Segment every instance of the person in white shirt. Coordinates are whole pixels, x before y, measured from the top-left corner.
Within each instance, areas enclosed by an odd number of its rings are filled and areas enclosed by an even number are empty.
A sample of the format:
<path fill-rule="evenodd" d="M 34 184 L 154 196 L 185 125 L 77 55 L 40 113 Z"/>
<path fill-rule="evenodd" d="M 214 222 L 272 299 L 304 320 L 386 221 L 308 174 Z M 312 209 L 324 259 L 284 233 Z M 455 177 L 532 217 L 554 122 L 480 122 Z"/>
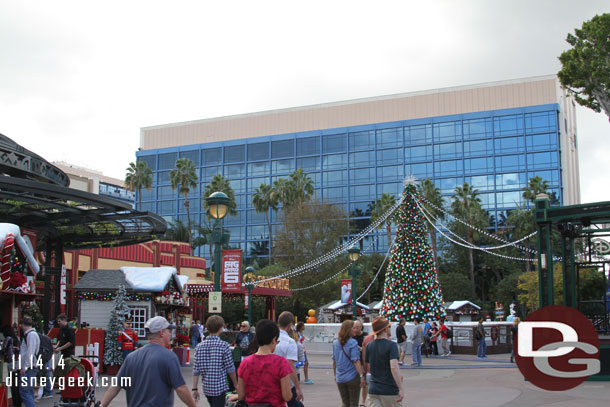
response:
<path fill-rule="evenodd" d="M 295 341 L 289 334 L 294 324 L 294 315 L 290 312 L 286 311 L 281 313 L 278 319 L 278 325 L 280 329 L 280 336 L 278 344 L 275 349 L 274 354 L 285 357 L 289 362 L 293 370 L 293 371 L 290 375 L 291 389 L 293 396 L 291 400 L 287 403 L 288 407 L 300 407 L 304 404 L 300 403 L 304 398 L 299 383 L 296 370 L 296 364 L 298 361 L 298 347 Z"/>
<path fill-rule="evenodd" d="M 34 393 L 32 380 L 35 380 L 37 375 L 37 368 L 36 364 L 40 345 L 40 340 L 36 331 L 33 327 L 33 323 L 30 317 L 26 316 L 21 319 L 21 329 L 23 333 L 23 338 L 20 349 L 20 360 L 21 364 L 20 375 L 20 384 L 19 391 L 23 404 L 27 407 L 35 407 Z M 24 386 L 23 378 L 27 378 L 27 382 Z"/>

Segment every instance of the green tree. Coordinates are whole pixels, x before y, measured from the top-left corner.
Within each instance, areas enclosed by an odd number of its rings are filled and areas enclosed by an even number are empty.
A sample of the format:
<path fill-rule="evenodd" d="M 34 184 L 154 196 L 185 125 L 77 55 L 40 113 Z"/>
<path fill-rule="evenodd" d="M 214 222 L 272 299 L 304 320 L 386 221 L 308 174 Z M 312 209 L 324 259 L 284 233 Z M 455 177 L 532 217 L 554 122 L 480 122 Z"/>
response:
<path fill-rule="evenodd" d="M 466 300 L 476 302 L 478 299 L 468 294 L 473 292 L 473 283 L 468 277 L 462 273 L 456 272 L 450 272 L 448 273 L 442 273 L 438 275 L 439 282 L 443 290 L 443 295 L 446 302 Z"/>
<path fill-rule="evenodd" d="M 465 183 L 460 187 L 456 187 L 455 191 L 456 195 L 453 197 L 452 210 L 454 216 L 461 219 L 467 223 L 476 227 L 481 228 L 486 226 L 488 222 L 488 217 L 486 212 L 481 206 L 481 201 L 478 195 L 478 190 L 474 189 L 471 185 Z M 475 277 L 474 249 L 468 247 L 469 261 L 469 270 L 472 283 L 472 297 L 475 297 L 475 288 L 476 284 Z M 466 227 L 467 240 L 470 245 L 474 245 L 475 235 L 475 230 L 471 227 Z M 456 223 L 457 229 L 463 229 L 462 224 Z"/>
<path fill-rule="evenodd" d="M 269 211 L 272 210 L 277 211 L 277 207 L 278 201 L 276 192 L 271 185 L 265 184 L 261 184 L 254 192 L 252 199 L 252 203 L 256 212 L 261 213 L 265 213 L 269 234 L 269 258 L 272 262 L 273 243 L 272 232 L 272 228 L 269 215 Z"/>
<path fill-rule="evenodd" d="M 130 314 L 130 310 L 125 301 L 126 294 L 125 285 L 119 285 L 119 287 L 110 316 L 109 324 L 105 334 L 104 355 L 104 364 L 109 365 L 119 365 L 123 363 L 123 355 L 118 343 L 119 331 L 123 330 L 123 324 L 125 320 Z"/>
<path fill-rule="evenodd" d="M 510 241 L 515 241 L 520 239 L 533 233 L 536 229 L 533 216 L 533 211 L 517 206 L 517 209 L 511 211 L 507 219 L 507 223 L 512 229 L 510 234 L 509 232 L 509 237 Z M 525 263 L 527 272 L 531 270 L 531 253 L 527 250 L 524 254 L 528 260 Z M 522 244 L 526 248 L 530 249 L 530 242 L 534 242 L 536 240 L 536 236 L 525 239 Z"/>
<path fill-rule="evenodd" d="M 544 180 L 544 182 L 541 177 L 537 176 L 530 179 L 527 187 L 523 188 L 523 195 L 522 193 L 523 198 L 533 203 L 534 203 L 537 195 L 547 193 L 548 186 L 548 182 Z"/>
<path fill-rule="evenodd" d="M 146 188 L 148 190 L 152 190 L 152 170 L 150 169 L 145 161 L 138 161 L 135 163 L 131 162 L 126 170 L 125 183 L 127 189 L 133 192 L 138 191 L 138 209 L 141 209 L 141 192 L 142 188 Z"/>
<path fill-rule="evenodd" d="M 277 200 L 285 207 L 293 206 L 307 201 L 314 195 L 314 184 L 312 179 L 300 168 L 285 178 L 280 178 L 275 181 L 273 187 L 277 196 Z"/>
<path fill-rule="evenodd" d="M 432 216 L 433 219 L 438 219 L 442 220 L 446 217 L 443 212 L 434 207 L 442 208 L 444 204 L 444 201 L 439 188 L 437 188 L 431 179 L 428 178 L 423 180 L 421 184 L 418 184 L 418 193 L 428 202 L 429 202 L 435 206 L 432 206 L 425 202 L 423 204 L 424 206 Z M 430 236 L 430 240 L 434 256 L 435 267 L 438 271 L 438 262 L 437 245 L 436 230 L 433 225 L 428 222 L 426 222 Z"/>
<path fill-rule="evenodd" d="M 183 242 L 190 243 L 192 250 L 207 243 L 206 235 L 210 232 L 208 228 L 203 228 L 197 225 L 193 225 L 189 228 L 185 223 L 178 219 L 168 224 L 168 228 L 161 240 L 168 241 Z M 191 231 L 194 227 L 198 231 L 198 236 L 192 239 Z"/>
<path fill-rule="evenodd" d="M 573 47 L 562 53 L 559 58 L 563 68 L 557 73 L 563 87 L 573 94 L 578 103 L 597 112 L 603 111 L 610 119 L 610 14 L 606 13 L 594 17 L 589 21 L 584 22 L 581 29 L 575 29 L 575 35 L 568 34 L 566 41 Z"/>
<path fill-rule="evenodd" d="M 209 210 L 206 199 L 214 192 L 222 192 L 226 194 L 230 200 L 227 215 L 233 216 L 237 215 L 237 207 L 235 199 L 235 194 L 233 189 L 231 186 L 230 181 L 220 174 L 216 174 L 212 179 L 208 185 L 206 185 L 202 199 L 204 208 L 207 212 Z M 207 216 L 210 220 L 209 212 Z"/>
<path fill-rule="evenodd" d="M 197 189 L 197 181 L 198 179 L 194 163 L 189 158 L 179 158 L 175 164 L 175 169 L 170 170 L 170 181 L 172 189 L 176 190 L 180 184 L 179 193 L 184 194 L 184 203 L 187 213 L 187 224 L 188 228 L 189 244 L 192 244 L 192 233 L 190 229 L 191 223 L 189 205 L 188 195 L 191 189 Z"/>
<path fill-rule="evenodd" d="M 373 204 L 373 209 L 371 215 L 371 222 L 374 223 L 396 204 L 396 197 L 392 195 L 387 193 L 383 193 Z M 387 235 L 388 248 L 392 247 L 392 240 L 391 227 L 394 220 L 394 216 L 392 213 L 387 219 L 385 223 Z M 380 224 L 378 228 L 383 227 L 383 224 Z"/>

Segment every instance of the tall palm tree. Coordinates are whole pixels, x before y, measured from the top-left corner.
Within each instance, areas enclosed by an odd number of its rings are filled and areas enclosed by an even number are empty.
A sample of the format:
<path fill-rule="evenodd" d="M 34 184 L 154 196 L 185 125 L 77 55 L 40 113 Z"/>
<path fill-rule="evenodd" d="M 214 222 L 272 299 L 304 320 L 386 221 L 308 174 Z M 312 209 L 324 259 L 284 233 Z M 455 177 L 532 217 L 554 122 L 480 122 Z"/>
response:
<path fill-rule="evenodd" d="M 188 194 L 192 188 L 196 188 L 198 179 L 195 166 L 192 160 L 185 158 L 179 158 L 175 164 L 175 168 L 170 171 L 170 181 L 172 189 L 176 190 L 180 184 L 179 193 L 184 194 L 184 203 L 187 213 L 187 227 L 189 231 L 189 244 L 192 243 L 191 223 L 189 205 Z"/>
<path fill-rule="evenodd" d="M 290 181 L 292 185 L 293 189 L 294 195 L 295 200 L 302 203 L 310 199 L 310 198 L 314 193 L 314 183 L 312 179 L 304 172 L 302 168 L 298 168 L 297 170 L 290 175 Z"/>
<path fill-rule="evenodd" d="M 382 217 L 386 212 L 396 204 L 396 197 L 393 195 L 387 193 L 383 193 L 373 204 L 373 208 L 371 216 L 371 222 L 374 223 L 378 219 Z M 392 244 L 391 230 L 391 226 L 394 220 L 394 216 L 390 215 L 386 221 L 387 238 L 388 244 L 388 248 L 390 248 Z M 382 224 L 377 228 L 381 228 L 383 224 Z"/>
<path fill-rule="evenodd" d="M 292 205 L 295 201 L 294 194 L 295 196 L 294 188 L 294 184 L 290 182 L 290 180 L 286 178 L 279 178 L 274 182 L 273 187 L 278 200 L 284 207 L 288 207 Z"/>
<path fill-rule="evenodd" d="M 272 262 L 272 249 L 273 245 L 272 234 L 272 227 L 270 222 L 269 213 L 270 208 L 276 212 L 278 202 L 277 195 L 272 186 L 267 184 L 261 184 L 254 192 L 251 200 L 256 212 L 261 213 L 265 213 L 267 223 L 269 232 L 269 261 Z"/>
<path fill-rule="evenodd" d="M 152 190 L 152 170 L 150 169 L 145 161 L 138 161 L 135 163 L 131 162 L 126 170 L 125 183 L 127 189 L 133 192 L 138 191 L 138 209 L 141 209 L 141 192 L 142 188 L 146 188 L 148 190 Z"/>
<path fill-rule="evenodd" d="M 478 195 L 478 191 L 474 187 L 465 182 L 461 187 L 456 187 L 455 191 L 456 195 L 453 197 L 452 208 L 453 215 L 463 220 L 471 225 L 478 226 L 484 226 L 487 216 L 481 205 L 481 201 Z M 473 299 L 476 295 L 475 291 L 474 256 L 474 250 L 469 248 L 470 277 L 472 282 L 472 293 Z M 467 228 L 467 240 L 472 246 L 474 243 L 474 230 L 471 228 Z"/>
<path fill-rule="evenodd" d="M 428 205 L 427 203 L 423 203 L 427 210 L 432 215 L 433 219 L 439 219 L 443 220 L 445 216 L 443 212 L 434 207 L 442 208 L 444 204 L 444 201 L 439 188 L 437 188 L 431 179 L 427 178 L 417 185 L 419 194 L 427 201 L 435 206 Z M 437 272 L 438 272 L 438 256 L 437 251 L 436 230 L 432 224 L 427 225 L 430 235 L 430 239 L 434 257 L 434 261 Z"/>
<path fill-rule="evenodd" d="M 543 181 L 541 177 L 537 176 L 530 179 L 527 187 L 523 188 L 523 195 L 522 193 L 523 198 L 530 201 L 534 203 L 537 195 L 542 193 L 546 193 L 549 186 L 547 180 Z"/>
<path fill-rule="evenodd" d="M 233 189 L 230 184 L 230 181 L 220 174 L 216 174 L 212 179 L 209 184 L 205 186 L 204 194 L 202 198 L 203 202 L 203 206 L 206 211 L 208 210 L 208 207 L 206 199 L 214 192 L 222 192 L 226 194 L 230 200 L 227 214 L 233 216 L 237 214 L 237 208 L 235 198 L 235 194 Z"/>

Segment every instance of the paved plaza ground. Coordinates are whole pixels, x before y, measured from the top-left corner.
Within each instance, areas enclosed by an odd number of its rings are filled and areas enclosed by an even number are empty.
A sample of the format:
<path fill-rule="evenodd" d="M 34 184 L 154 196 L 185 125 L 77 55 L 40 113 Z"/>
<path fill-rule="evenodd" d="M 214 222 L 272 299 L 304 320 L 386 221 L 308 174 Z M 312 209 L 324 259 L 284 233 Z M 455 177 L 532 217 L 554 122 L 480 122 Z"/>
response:
<path fill-rule="evenodd" d="M 574 389 L 563 392 L 552 392 L 541 390 L 526 382 L 514 364 L 510 364 L 508 354 L 490 355 L 485 361 L 469 355 L 452 355 L 448 357 L 423 358 L 423 366 L 419 368 L 402 367 L 401 372 L 404 379 L 403 385 L 405 397 L 402 406 L 419 406 L 452 407 L 469 406 L 504 406 L 519 407 L 542 406 L 565 407 L 594 407 L 610 405 L 610 382 L 587 382 Z M 308 354 L 310 365 L 310 377 L 316 384 L 303 386 L 305 397 L 305 406 L 312 407 L 320 406 L 339 407 L 341 403 L 338 391 L 333 379 L 331 357 L 327 354 Z M 183 367 L 182 372 L 190 389 L 192 378 L 192 367 Z M 125 393 L 121 392 L 111 405 L 121 407 L 126 406 Z M 49 407 L 54 405 L 55 400 L 43 399 L 37 405 L 41 407 Z M 99 401 L 103 396 L 105 389 L 101 388 L 97 392 Z M 207 401 L 203 400 L 198 403 L 203 407 L 208 407 Z M 182 406 L 181 401 L 176 397 L 175 406 Z"/>

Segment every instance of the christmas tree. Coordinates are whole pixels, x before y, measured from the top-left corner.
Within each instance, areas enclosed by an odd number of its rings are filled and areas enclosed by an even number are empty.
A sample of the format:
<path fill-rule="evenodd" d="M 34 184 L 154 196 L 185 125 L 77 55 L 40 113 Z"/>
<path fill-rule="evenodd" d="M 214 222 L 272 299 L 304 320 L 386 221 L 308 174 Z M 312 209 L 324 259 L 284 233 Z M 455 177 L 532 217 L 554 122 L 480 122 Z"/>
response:
<path fill-rule="evenodd" d="M 126 293 L 125 287 L 120 285 L 110 316 L 110 320 L 106 331 L 104 351 L 104 365 L 121 365 L 123 362 L 123 355 L 118 342 L 119 332 L 124 329 L 123 323 L 130 314 L 130 310 L 125 301 Z"/>
<path fill-rule="evenodd" d="M 434 263 L 433 253 L 428 241 L 428 234 L 423 216 L 416 203 L 417 193 L 414 178 L 404 182 L 407 184 L 403 193 L 405 199 L 396 214 L 397 233 L 386 273 L 383 303 L 380 314 L 391 320 L 397 320 L 404 318 L 409 322 L 417 316 L 420 320 L 424 317 L 437 319 L 446 315 L 443 305 L 443 298 Z"/>

